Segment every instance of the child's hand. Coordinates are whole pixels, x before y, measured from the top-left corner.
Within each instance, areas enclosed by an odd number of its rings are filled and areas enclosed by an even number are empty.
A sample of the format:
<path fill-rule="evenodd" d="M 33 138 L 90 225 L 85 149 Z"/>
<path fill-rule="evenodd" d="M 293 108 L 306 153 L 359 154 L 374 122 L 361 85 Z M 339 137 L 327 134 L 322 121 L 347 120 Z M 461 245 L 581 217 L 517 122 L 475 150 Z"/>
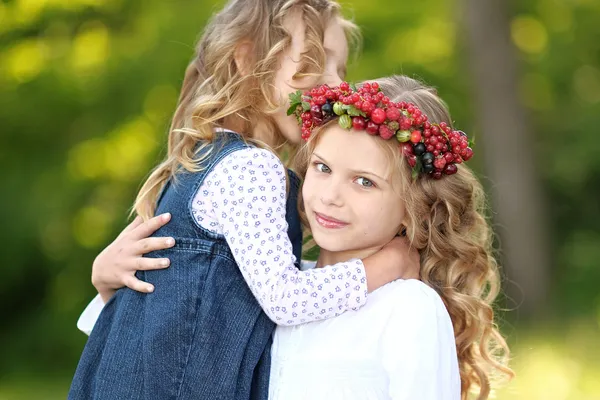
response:
<path fill-rule="evenodd" d="M 404 237 L 396 237 L 379 251 L 363 260 L 367 277 L 367 283 L 368 291 L 371 292 L 388 283 L 397 279 L 419 279 L 420 265 L 420 257 L 419 253 L 415 248 L 410 246 L 408 239 Z"/>
<path fill-rule="evenodd" d="M 152 270 L 165 268 L 169 266 L 171 260 L 163 258 L 147 258 L 141 256 L 153 251 L 172 247 L 175 243 L 173 238 L 160 237 L 154 238 L 149 238 L 150 235 L 169 221 L 171 216 L 167 213 L 155 217 L 145 222 L 139 216 L 121 232 L 119 236 L 97 256 L 93 263 L 92 276 L 92 283 L 99 293 L 105 303 L 110 299 L 117 289 L 126 286 L 136 291 L 149 293 L 155 290 L 153 286 L 136 278 L 134 273 L 138 270 Z"/>

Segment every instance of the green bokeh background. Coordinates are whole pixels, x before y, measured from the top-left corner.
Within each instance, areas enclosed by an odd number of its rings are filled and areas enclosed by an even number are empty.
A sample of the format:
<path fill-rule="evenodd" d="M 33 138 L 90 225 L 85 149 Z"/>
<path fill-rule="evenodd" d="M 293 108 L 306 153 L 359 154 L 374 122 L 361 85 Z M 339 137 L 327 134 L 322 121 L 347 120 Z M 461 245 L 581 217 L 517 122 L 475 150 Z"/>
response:
<path fill-rule="evenodd" d="M 2 249 L 0 279 L 0 399 L 64 399 L 86 337 L 75 328 L 76 319 L 95 291 L 90 283 L 91 264 L 96 254 L 124 227 L 135 194 L 147 172 L 164 154 L 169 117 L 174 108 L 183 73 L 205 21 L 222 2 L 198 0 L 4 0 L 0 4 L 0 212 Z M 532 155 L 545 202 L 543 217 L 548 230 L 550 262 L 542 268 L 550 283 L 547 300 L 525 316 L 519 312 L 519 299 L 505 299 L 500 305 L 511 311 L 500 314 L 500 324 L 512 347 L 516 380 L 496 393 L 498 399 L 600 399 L 600 292 L 597 285 L 600 280 L 600 150 L 600 2 L 593 0 L 508 0 L 503 3 L 508 16 L 507 27 L 517 58 L 519 101 L 527 113 Z M 477 127 L 472 75 L 469 71 L 462 4 L 451 0 L 394 1 L 390 0 L 347 0 L 342 4 L 364 32 L 364 51 L 349 69 L 349 80 L 359 80 L 400 73 L 418 77 L 435 86 L 449 105 L 458 127 L 485 136 Z M 482 160 L 485 155 L 479 152 L 472 162 L 482 176 L 487 176 Z M 519 286 L 526 296 L 528 286 Z"/>

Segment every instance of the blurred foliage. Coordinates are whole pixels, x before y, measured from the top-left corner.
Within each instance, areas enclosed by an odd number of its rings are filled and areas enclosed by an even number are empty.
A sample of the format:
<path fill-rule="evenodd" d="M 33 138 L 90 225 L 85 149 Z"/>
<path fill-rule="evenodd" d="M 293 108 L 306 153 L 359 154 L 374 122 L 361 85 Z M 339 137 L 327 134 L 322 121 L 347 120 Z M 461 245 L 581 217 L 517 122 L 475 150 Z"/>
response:
<path fill-rule="evenodd" d="M 75 329 L 76 318 L 95 292 L 89 281 L 93 257 L 125 226 L 127 214 L 143 177 L 165 152 L 166 132 L 186 65 L 205 20 L 222 3 L 179 0 L 0 0 L 0 158 L 1 180 L 0 215 L 4 228 L 0 232 L 4 244 L 0 286 L 0 399 L 63 399 L 86 337 Z M 510 34 L 520 61 L 520 99 L 527 108 L 535 147 L 531 149 L 546 193 L 548 225 L 551 229 L 553 264 L 547 266 L 553 285 L 545 316 L 553 322 L 544 330 L 534 321 L 519 321 L 518 309 L 506 315 L 505 331 L 515 349 L 515 367 L 520 377 L 497 397 L 515 399 L 600 399 L 600 353 L 589 351 L 598 335 L 600 322 L 600 269 L 595 265 L 600 258 L 600 142 L 596 136 L 600 120 L 600 6 L 597 0 L 510 0 Z M 416 3 L 391 3 L 386 0 L 346 0 L 344 5 L 364 31 L 364 52 L 350 67 L 349 79 L 357 80 L 401 73 L 419 77 L 438 88 L 459 126 L 480 136 L 475 123 L 460 4 L 452 0 L 424 0 Z M 477 168 L 485 155 L 478 154 L 473 161 Z"/>

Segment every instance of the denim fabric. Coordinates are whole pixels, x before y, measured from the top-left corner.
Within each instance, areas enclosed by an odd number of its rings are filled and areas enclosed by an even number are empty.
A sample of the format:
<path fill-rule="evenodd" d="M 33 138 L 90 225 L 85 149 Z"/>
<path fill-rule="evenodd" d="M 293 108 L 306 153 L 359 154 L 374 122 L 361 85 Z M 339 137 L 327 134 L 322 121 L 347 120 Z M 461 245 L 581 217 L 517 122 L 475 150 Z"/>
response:
<path fill-rule="evenodd" d="M 272 335 L 275 325 L 263 312 L 243 278 L 224 238 L 200 227 L 195 221 L 191 211 L 192 199 L 208 173 L 221 159 L 232 152 L 248 146 L 237 134 L 223 132 L 218 135 L 213 152 L 203 163 L 203 171 L 196 173 L 183 172 L 167 184 L 158 203 L 156 214 L 167 212 L 172 214 L 171 222 L 156 232 L 154 236 L 172 236 L 177 240 L 174 248 L 150 253 L 149 257 L 171 258 L 171 266 L 163 270 L 137 272 L 139 278 L 156 286 L 153 294 L 142 294 L 126 288 L 120 289 L 106 305 L 97 322 L 83 352 L 73 380 L 68 400 L 93 399 L 110 400 L 141 399 L 197 399 L 224 400 L 267 399 Z M 291 171 L 286 217 L 296 259 L 300 261 L 302 234 L 296 205 L 299 180 Z"/>

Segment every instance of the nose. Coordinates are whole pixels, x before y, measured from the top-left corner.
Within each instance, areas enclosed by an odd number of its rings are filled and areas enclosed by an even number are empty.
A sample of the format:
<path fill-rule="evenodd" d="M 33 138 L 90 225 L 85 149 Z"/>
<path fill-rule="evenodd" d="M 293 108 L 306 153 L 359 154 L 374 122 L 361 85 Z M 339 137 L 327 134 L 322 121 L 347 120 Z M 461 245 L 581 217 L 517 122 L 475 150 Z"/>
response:
<path fill-rule="evenodd" d="M 339 86 L 341 84 L 342 80 L 339 74 L 336 70 L 330 71 L 332 70 L 326 70 L 323 75 L 322 78 L 322 84 L 326 84 L 331 87 Z"/>
<path fill-rule="evenodd" d="M 331 182 L 323 188 L 320 194 L 320 199 L 323 205 L 328 206 L 339 207 L 343 205 L 343 198 L 341 189 L 338 183 Z"/>
<path fill-rule="evenodd" d="M 332 75 L 328 75 L 325 82 L 328 86 L 333 87 L 338 86 L 341 84 L 342 80 L 337 73 L 336 73 Z"/>

